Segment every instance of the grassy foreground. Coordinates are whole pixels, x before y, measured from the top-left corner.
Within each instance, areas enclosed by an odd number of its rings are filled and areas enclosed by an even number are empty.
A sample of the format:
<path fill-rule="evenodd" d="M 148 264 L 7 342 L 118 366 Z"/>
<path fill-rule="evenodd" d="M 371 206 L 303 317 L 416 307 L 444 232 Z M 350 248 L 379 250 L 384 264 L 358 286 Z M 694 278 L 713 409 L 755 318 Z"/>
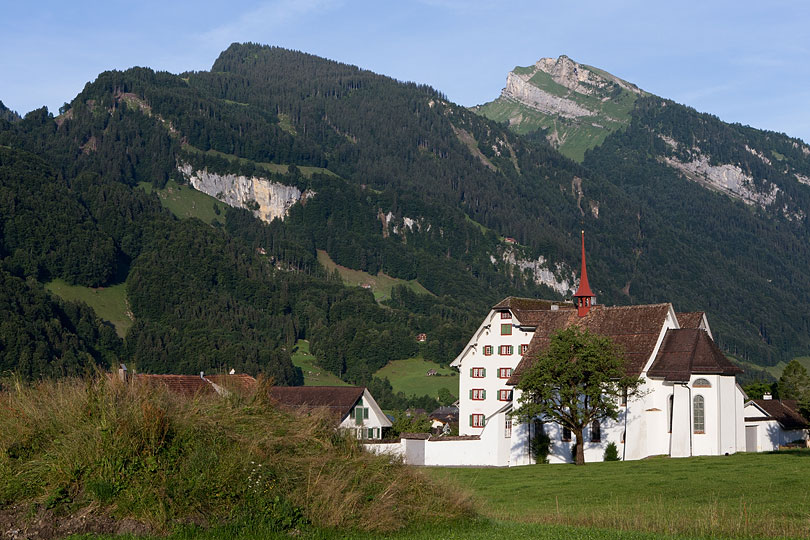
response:
<path fill-rule="evenodd" d="M 498 520 L 599 527 L 621 531 L 643 531 L 659 533 L 736 538 L 806 538 L 810 530 L 810 450 L 682 459 L 655 458 L 642 461 L 595 463 L 579 467 L 571 465 L 545 465 L 500 469 L 426 469 L 437 479 L 472 491 L 479 511 L 488 517 Z"/>
<path fill-rule="evenodd" d="M 295 413 L 280 410 L 267 399 L 267 383 L 262 381 L 252 395 L 180 397 L 156 386 L 122 383 L 103 374 L 88 380 L 65 380 L 28 385 L 6 380 L 0 393 L 0 529 L 16 528 L 35 538 L 44 530 L 53 532 L 46 537 L 60 537 L 72 532 L 128 532 L 163 534 L 181 526 L 196 526 L 195 534 L 212 527 L 216 529 L 284 531 L 302 528 L 380 532 L 396 530 L 429 518 L 436 521 L 473 515 L 463 498 L 423 476 L 422 472 L 361 451 L 357 441 L 335 432 L 333 420 L 323 410 Z"/>

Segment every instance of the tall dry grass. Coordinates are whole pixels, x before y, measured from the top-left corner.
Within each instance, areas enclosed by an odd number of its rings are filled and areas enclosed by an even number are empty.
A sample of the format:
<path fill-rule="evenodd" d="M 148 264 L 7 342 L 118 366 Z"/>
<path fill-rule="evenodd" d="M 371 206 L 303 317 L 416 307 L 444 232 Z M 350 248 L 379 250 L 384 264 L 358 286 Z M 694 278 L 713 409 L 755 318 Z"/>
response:
<path fill-rule="evenodd" d="M 282 529 L 305 525 L 376 531 L 393 530 L 427 518 L 451 519 L 471 514 L 468 503 L 405 465 L 363 452 L 355 441 L 335 431 L 333 421 L 324 411 L 292 412 L 280 410 L 266 398 L 268 383 L 262 381 L 250 395 L 234 393 L 227 398 L 200 396 L 191 398 L 175 395 L 158 386 L 120 382 L 103 374 L 93 378 L 46 381 L 28 385 L 17 380 L 7 381 L 0 395 L 0 505 L 26 501 L 72 513 L 87 508 L 101 509 L 119 517 L 135 518 L 164 529 L 179 521 L 209 525 L 233 522 L 264 522 Z"/>

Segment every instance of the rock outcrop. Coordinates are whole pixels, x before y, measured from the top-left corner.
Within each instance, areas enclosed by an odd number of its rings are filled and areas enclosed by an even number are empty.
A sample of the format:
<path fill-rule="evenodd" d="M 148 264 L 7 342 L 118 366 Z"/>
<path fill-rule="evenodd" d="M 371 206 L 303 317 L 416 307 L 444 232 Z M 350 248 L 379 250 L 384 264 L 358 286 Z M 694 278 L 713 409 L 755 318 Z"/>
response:
<path fill-rule="evenodd" d="M 314 191 L 308 190 L 302 193 L 297 187 L 283 184 L 259 177 L 249 177 L 232 174 L 223 174 L 213 173 L 206 170 L 194 170 L 190 164 L 181 164 L 178 168 L 190 185 L 196 189 L 214 197 L 233 207 L 250 209 L 256 217 L 268 223 L 277 218 L 283 220 L 290 208 L 296 203 L 315 195 Z"/>

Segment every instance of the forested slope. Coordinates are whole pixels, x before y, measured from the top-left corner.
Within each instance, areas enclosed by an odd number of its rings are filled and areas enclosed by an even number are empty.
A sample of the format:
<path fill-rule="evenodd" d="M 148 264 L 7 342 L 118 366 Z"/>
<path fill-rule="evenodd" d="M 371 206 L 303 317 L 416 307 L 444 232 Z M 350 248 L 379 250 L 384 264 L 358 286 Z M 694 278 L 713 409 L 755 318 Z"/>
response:
<path fill-rule="evenodd" d="M 808 266 L 806 218 L 797 219 L 806 186 L 781 188 L 788 213 L 772 215 L 684 180 L 662 161 L 673 146 L 650 132 L 652 123 L 677 125 L 676 121 L 644 109 L 645 99 L 639 99 L 629 129 L 611 135 L 579 165 L 558 154 L 542 137 L 520 136 L 449 101 L 438 91 L 298 52 L 249 44 L 230 46 L 208 71 L 175 75 L 142 68 L 101 73 L 55 118 L 42 108 L 13 123 L 0 119 L 2 200 L 0 255 L 7 276 L 43 293 L 42 282 L 58 277 L 70 283 L 96 287 L 125 281 L 134 322 L 122 345 L 102 346 L 99 337 L 87 337 L 84 349 L 94 363 L 130 362 L 146 372 L 194 372 L 221 368 L 270 373 L 279 383 L 300 383 L 301 375 L 290 363 L 289 352 L 297 339 L 309 339 L 320 364 L 351 382 L 370 383 L 371 374 L 391 360 L 419 354 L 441 363 L 452 359 L 490 305 L 508 294 L 552 297 L 569 293 L 578 263 L 578 231 L 586 228 L 593 284 L 601 302 L 612 303 L 672 301 L 679 310 L 706 309 L 722 346 L 753 361 L 769 363 L 809 349 L 806 315 L 792 316 L 785 310 L 791 283 L 799 286 L 796 300 L 807 302 L 803 269 Z M 162 188 L 168 180 L 185 181 L 178 168 L 185 163 L 196 170 L 259 176 L 315 194 L 291 207 L 284 219 L 265 224 L 243 209 L 228 209 L 224 225 L 177 219 L 163 209 L 157 196 L 135 188 L 142 181 Z M 420 282 L 432 295 L 397 288 L 382 307 L 366 290 L 346 288 L 317 263 L 318 248 L 343 266 Z M 335 174 L 271 173 L 267 164 L 321 167 Z M 778 145 L 774 150 L 802 176 L 800 157 Z M 413 337 L 427 331 L 428 343 L 419 346 Z M 738 129 L 752 143 L 757 131 Z M 30 376 L 55 372 L 40 366 Z M 686 140 L 673 129 L 670 139 Z M 58 352 L 47 358 L 57 366 Z"/>

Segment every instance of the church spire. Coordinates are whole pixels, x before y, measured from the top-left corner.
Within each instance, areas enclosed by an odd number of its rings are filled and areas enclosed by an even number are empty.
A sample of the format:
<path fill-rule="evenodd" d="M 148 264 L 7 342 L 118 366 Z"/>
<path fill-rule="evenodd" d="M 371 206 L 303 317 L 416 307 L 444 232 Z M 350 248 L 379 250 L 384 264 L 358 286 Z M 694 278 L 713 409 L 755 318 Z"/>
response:
<path fill-rule="evenodd" d="M 579 317 L 584 317 L 589 311 L 591 306 L 595 304 L 595 297 L 589 286 L 587 275 L 584 236 L 584 231 L 583 229 L 581 238 L 582 262 L 581 277 L 578 289 L 574 294 L 575 302 L 578 312 Z"/>

